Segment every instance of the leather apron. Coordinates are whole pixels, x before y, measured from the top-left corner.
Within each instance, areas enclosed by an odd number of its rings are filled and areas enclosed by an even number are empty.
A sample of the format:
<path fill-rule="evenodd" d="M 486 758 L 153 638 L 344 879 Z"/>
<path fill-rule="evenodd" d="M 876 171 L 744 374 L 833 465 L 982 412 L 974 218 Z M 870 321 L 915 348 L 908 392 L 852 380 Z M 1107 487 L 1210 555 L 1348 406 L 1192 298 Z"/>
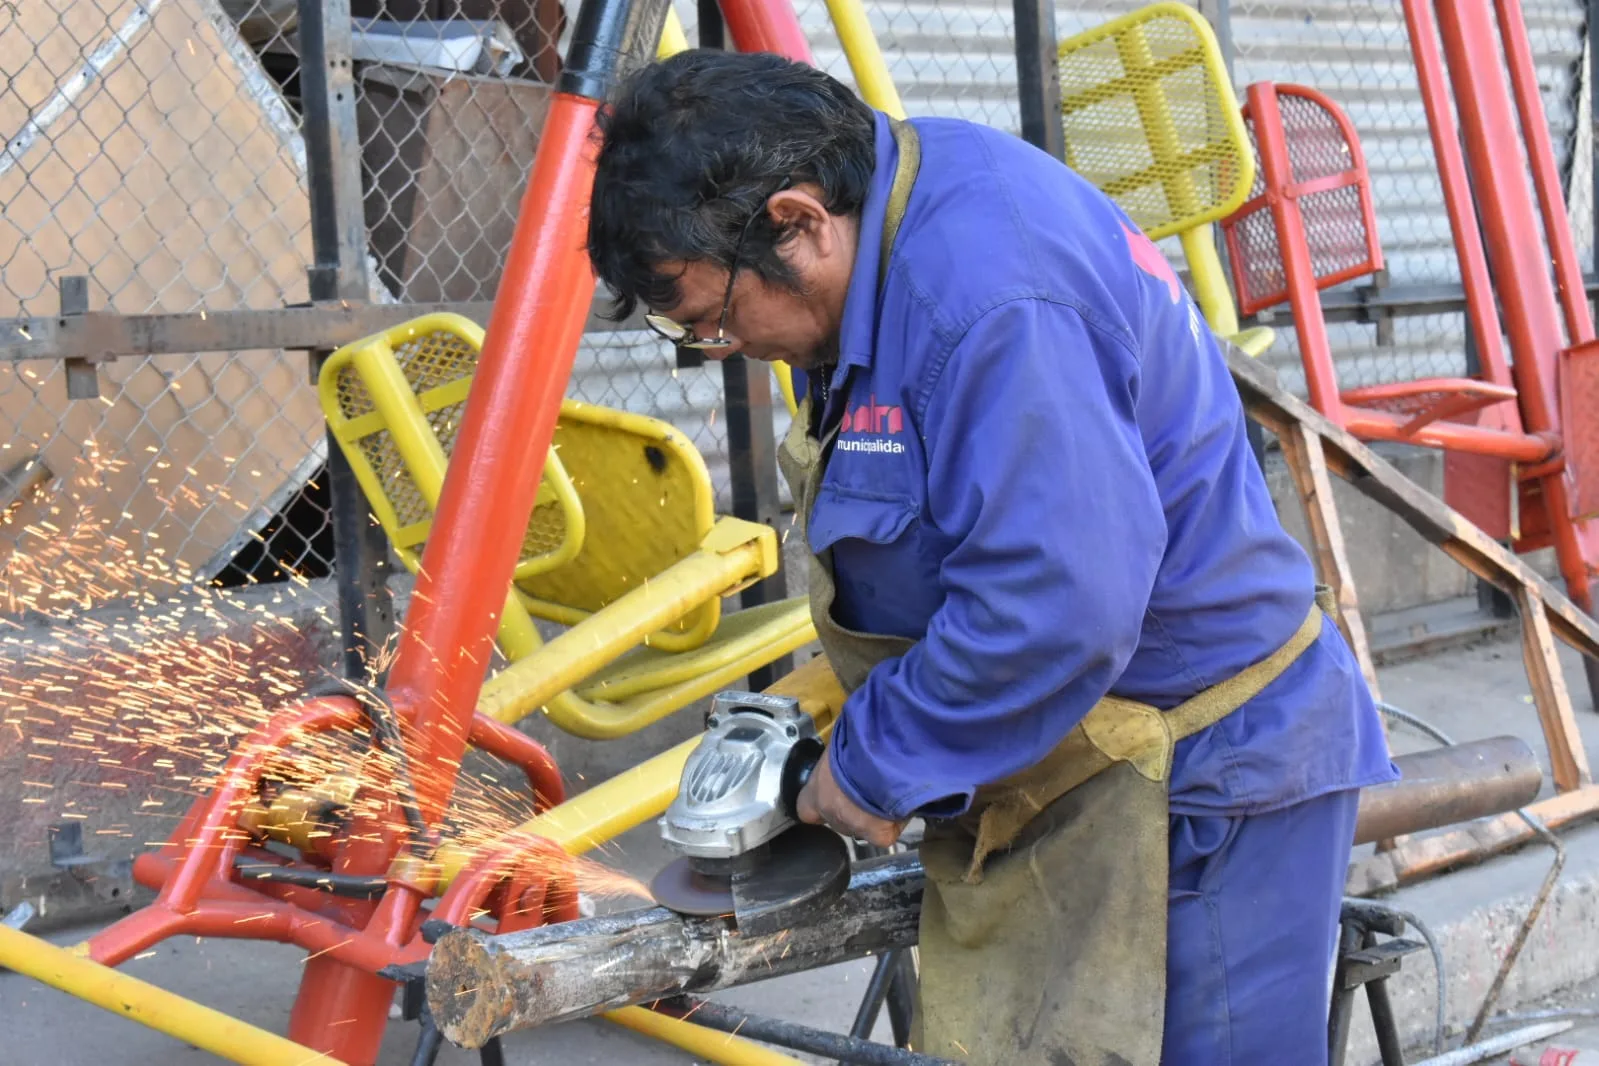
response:
<path fill-rule="evenodd" d="M 1275 654 L 1169 711 L 1107 695 L 1043 760 L 1005 779 L 980 787 L 968 812 L 950 821 L 929 819 L 920 851 L 927 877 L 919 931 L 919 988 L 913 1046 L 931 1055 L 1002 1066 L 1157 1066 L 1162 1049 L 1169 871 L 1168 788 L 1174 744 L 1234 711 L 1269 684 L 1318 636 L 1330 598 L 1319 588 L 1316 602 L 1298 632 Z M 860 687 L 876 663 L 907 653 L 912 640 L 845 629 L 832 618 L 835 584 L 830 551 L 808 554 L 809 603 L 821 647 L 846 694 Z M 812 399 L 806 396 L 778 453 L 805 536 L 837 422 L 812 435 Z M 880 288 L 919 163 L 919 147 L 911 125 L 894 121 L 900 156 L 885 221 L 878 281 Z"/>

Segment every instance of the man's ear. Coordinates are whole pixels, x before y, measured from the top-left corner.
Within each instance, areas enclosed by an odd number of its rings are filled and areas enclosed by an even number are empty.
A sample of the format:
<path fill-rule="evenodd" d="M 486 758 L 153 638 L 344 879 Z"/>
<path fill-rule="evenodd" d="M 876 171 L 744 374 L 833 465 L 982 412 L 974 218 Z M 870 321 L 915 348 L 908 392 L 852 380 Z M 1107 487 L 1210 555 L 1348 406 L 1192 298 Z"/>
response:
<path fill-rule="evenodd" d="M 768 212 L 777 225 L 792 236 L 806 239 L 814 244 L 814 254 L 819 258 L 826 258 L 835 251 L 834 245 L 838 242 L 832 216 L 817 195 L 820 190 L 808 183 L 774 193 L 767 201 Z"/>

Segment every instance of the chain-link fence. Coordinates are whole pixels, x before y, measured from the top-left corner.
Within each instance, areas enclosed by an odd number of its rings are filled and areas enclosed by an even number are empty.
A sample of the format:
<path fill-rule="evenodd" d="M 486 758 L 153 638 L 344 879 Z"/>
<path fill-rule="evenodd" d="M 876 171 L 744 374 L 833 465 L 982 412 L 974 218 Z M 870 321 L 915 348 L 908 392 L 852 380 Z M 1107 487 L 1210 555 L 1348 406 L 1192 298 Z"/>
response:
<path fill-rule="evenodd" d="M 16 361 L 32 326 L 71 312 L 71 278 L 87 278 L 86 310 L 134 315 L 276 309 L 306 302 L 311 236 L 296 0 L 61 0 L 0 5 L 0 57 L 10 84 L 0 107 L 0 316 L 15 316 L 0 365 L 0 559 L 16 553 L 45 566 L 61 531 L 94 532 L 117 560 L 154 560 L 223 583 L 328 574 L 332 558 L 323 420 L 302 351 L 267 350 L 122 359 L 87 368 L 54 358 Z M 563 0 L 350 0 L 353 89 L 372 304 L 452 304 L 487 317 L 574 12 Z M 1324 89 L 1353 118 L 1370 163 L 1390 287 L 1458 284 L 1458 275 L 1399 0 L 1201 0 L 1197 8 L 1224 28 L 1237 86 L 1268 78 Z M 867 12 L 909 113 L 960 116 L 1014 132 L 1020 127 L 1012 4 L 1006 0 L 887 0 Z M 679 369 L 669 348 L 647 331 L 592 323 L 578 356 L 571 395 L 675 423 L 706 454 L 723 508 L 730 503 L 724 400 L 715 368 Z M 1528 0 L 1525 6 L 1547 111 L 1574 205 L 1574 229 L 1591 262 L 1590 144 L 1576 144 L 1588 116 L 1584 2 Z M 1397 317 L 1388 337 L 1363 324 L 1332 327 L 1345 385 L 1462 372 L 1467 354 L 1461 315 Z M 823 0 L 800 0 L 796 9 L 822 67 L 853 83 Z M 1062 39 L 1141 6 L 1137 0 L 1060 0 L 1055 29 Z M 1291 330 L 1282 329 L 1269 357 L 1297 387 L 1299 367 Z M 99 396 L 68 398 L 69 378 L 97 375 Z M 697 37 L 697 3 L 674 5 L 692 43 Z M 107 595 L 138 584 L 139 566 L 101 584 Z"/>
<path fill-rule="evenodd" d="M 0 99 L 0 316 L 51 319 L 72 304 L 73 278 L 84 278 L 78 309 L 133 314 L 280 306 L 305 300 L 310 222 L 298 118 L 258 58 L 214 0 L 60 0 L 0 5 L 0 51 L 9 89 Z M 0 550 L 47 562 L 62 549 L 54 530 L 75 531 L 82 551 L 98 537 L 107 563 L 99 585 L 107 596 L 139 587 L 157 560 L 206 577 L 220 574 L 303 487 L 319 462 L 320 416 L 305 380 L 305 356 L 262 351 L 223 355 L 179 354 L 100 366 L 98 397 L 67 399 L 67 366 L 58 360 L 0 363 L 0 508 L 5 509 Z M 323 516 L 297 516 L 304 535 L 278 549 L 288 567 L 326 567 Z M 25 321 L 12 326 L 0 344 L 31 340 Z"/>

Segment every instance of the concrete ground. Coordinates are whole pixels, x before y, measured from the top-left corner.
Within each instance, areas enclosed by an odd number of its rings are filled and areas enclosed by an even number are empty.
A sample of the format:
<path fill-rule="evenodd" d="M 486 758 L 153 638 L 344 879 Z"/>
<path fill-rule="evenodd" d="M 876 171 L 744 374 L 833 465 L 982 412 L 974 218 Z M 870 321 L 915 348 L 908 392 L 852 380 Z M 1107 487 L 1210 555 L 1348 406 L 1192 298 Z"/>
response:
<path fill-rule="evenodd" d="M 1453 1047 L 1480 1003 L 1549 866 L 1549 849 L 1533 847 L 1394 893 L 1386 901 L 1420 916 L 1440 942 L 1446 959 L 1448 1035 Z M 1463 646 L 1381 668 L 1383 698 L 1436 724 L 1460 741 L 1508 732 L 1525 737 L 1540 753 L 1543 747 L 1516 640 Z M 1512 1012 L 1575 1006 L 1599 1008 L 1599 825 L 1563 833 L 1568 853 L 1567 868 L 1500 996 L 1496 1010 Z M 138 1066 L 198 1066 L 215 1058 L 12 974 L 0 974 L 0 1017 L 6 1022 L 0 1062 L 20 1066 L 96 1066 L 110 1062 Z M 126 963 L 126 971 L 271 1030 L 283 1031 L 300 969 L 301 951 L 256 943 L 181 940 L 163 944 L 151 955 Z M 517 1066 L 633 1063 L 642 1066 L 680 1066 L 696 1059 L 603 1022 L 587 1020 L 513 1035 L 505 1041 L 506 1061 Z M 759 1012 L 840 1031 L 847 1029 L 871 968 L 866 960 L 725 992 L 716 998 Z M 1424 951 L 1410 957 L 1391 987 L 1412 1063 L 1425 1057 L 1431 1041 L 1436 984 L 1430 957 Z M 649 876 L 666 858 L 649 824 L 619 840 L 607 860 L 636 876 Z M 1577 660 L 1568 654 L 1563 661 L 1588 751 L 1599 752 L 1599 716 L 1592 709 Z M 416 1032 L 413 1024 L 392 1022 L 380 1062 L 386 1066 L 408 1063 Z M 1356 1017 L 1348 1064 L 1358 1066 L 1377 1061 L 1364 1009 Z M 1562 1040 L 1599 1048 L 1599 1027 L 1590 1019 Z M 1398 752 L 1431 745 L 1406 727 L 1395 727 L 1391 737 Z M 447 1047 L 440 1064 L 475 1063 L 475 1054 Z M 51 934 L 57 942 L 72 942 L 85 930 Z M 887 1037 L 885 1019 L 875 1036 Z"/>

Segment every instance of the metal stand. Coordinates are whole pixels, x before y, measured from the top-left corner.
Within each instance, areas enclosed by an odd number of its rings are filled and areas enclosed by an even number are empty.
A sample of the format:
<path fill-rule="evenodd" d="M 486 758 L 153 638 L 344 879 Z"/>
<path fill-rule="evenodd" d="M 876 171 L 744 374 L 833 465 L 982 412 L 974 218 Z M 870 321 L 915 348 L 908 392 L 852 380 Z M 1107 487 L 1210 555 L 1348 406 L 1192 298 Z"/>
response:
<path fill-rule="evenodd" d="M 1345 901 L 1342 907 L 1340 942 L 1328 1023 L 1330 1066 L 1344 1066 L 1355 992 L 1365 986 L 1383 1066 L 1405 1066 L 1402 1049 L 1386 984 L 1389 977 L 1398 972 L 1403 957 L 1423 948 L 1422 944 L 1397 936 L 1405 929 L 1403 920 L 1386 912 L 1367 907 L 1355 901 Z M 1392 938 L 1379 943 L 1378 934 Z"/>

